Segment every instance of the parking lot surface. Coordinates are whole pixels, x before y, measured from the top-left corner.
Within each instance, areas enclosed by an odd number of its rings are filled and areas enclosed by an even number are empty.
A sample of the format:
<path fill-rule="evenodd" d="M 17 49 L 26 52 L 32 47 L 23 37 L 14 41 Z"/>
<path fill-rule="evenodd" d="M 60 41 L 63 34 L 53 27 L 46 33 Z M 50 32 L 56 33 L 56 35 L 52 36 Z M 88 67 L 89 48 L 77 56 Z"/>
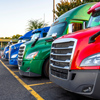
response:
<path fill-rule="evenodd" d="M 51 82 L 50 81 L 50 80 L 44 77 L 32 78 L 27 77 L 23 77 L 19 75 L 18 66 L 9 65 L 9 62 L 6 60 L 4 60 L 0 59 L 0 100 L 95 100 L 93 99 L 92 99 L 79 95 L 69 92 L 63 89 L 55 84 Z"/>

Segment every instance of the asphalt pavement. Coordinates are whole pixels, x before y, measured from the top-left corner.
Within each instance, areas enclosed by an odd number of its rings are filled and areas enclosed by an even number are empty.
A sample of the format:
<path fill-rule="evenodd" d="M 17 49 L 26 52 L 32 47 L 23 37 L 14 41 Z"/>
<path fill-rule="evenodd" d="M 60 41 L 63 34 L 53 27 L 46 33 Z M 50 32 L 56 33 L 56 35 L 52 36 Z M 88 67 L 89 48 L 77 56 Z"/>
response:
<path fill-rule="evenodd" d="M 6 60 L 4 60 L 0 59 L 0 100 L 95 100 L 90 98 L 89 98 L 76 94 L 72 93 L 67 91 L 55 84 L 51 82 L 50 81 L 50 80 L 44 77 L 32 78 L 27 77 L 23 77 L 19 75 L 18 66 L 9 65 L 9 62 Z"/>

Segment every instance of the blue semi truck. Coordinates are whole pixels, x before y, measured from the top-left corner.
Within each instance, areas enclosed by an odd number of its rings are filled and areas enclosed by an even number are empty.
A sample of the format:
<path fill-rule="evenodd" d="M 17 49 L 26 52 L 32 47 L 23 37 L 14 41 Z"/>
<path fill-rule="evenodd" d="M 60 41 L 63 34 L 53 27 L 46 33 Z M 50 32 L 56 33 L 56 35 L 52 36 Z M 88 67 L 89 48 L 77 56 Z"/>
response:
<path fill-rule="evenodd" d="M 9 47 L 14 44 L 13 43 L 11 40 L 9 43 L 8 41 L 8 45 L 4 48 L 4 51 L 2 57 L 3 59 L 7 59 L 8 61 L 9 57 Z M 26 40 L 27 39 L 29 39 L 30 41 L 32 34 L 33 36 L 32 31 L 29 31 L 31 32 L 27 32 L 24 36 L 22 36 L 18 39 L 18 43 L 20 43 Z"/>
<path fill-rule="evenodd" d="M 18 43 L 14 45 L 10 46 L 9 53 L 9 64 L 14 65 L 18 65 L 17 58 L 18 60 L 18 54 L 20 45 L 21 45 L 26 42 L 30 40 L 34 40 L 37 38 L 35 37 L 41 38 L 46 36 L 48 31 L 49 31 L 49 28 L 51 27 L 45 27 L 43 28 L 33 30 L 35 31 L 30 31 L 26 36 L 26 33 L 25 36 L 24 40 L 21 40 L 21 37 Z M 29 33 L 31 34 L 29 37 Z"/>
<path fill-rule="evenodd" d="M 8 44 L 4 49 L 2 57 L 3 59 L 7 59 L 8 61 L 9 57 L 9 48 L 11 44 L 12 46 L 12 41 L 11 41 L 9 42 L 8 43 Z"/>
<path fill-rule="evenodd" d="M 14 54 L 17 54 L 19 49 L 20 45 L 27 41 L 30 41 L 31 39 L 32 34 L 33 36 L 32 31 L 34 30 L 30 31 L 25 34 L 18 39 L 18 43 L 17 43 L 13 45 L 9 46 L 9 55 L 8 60 L 9 58 L 9 64 L 11 64 L 16 65 L 17 63 L 16 59 L 10 59 L 12 58 L 17 55 Z M 16 58 L 17 57 L 15 57 L 15 58 Z"/>

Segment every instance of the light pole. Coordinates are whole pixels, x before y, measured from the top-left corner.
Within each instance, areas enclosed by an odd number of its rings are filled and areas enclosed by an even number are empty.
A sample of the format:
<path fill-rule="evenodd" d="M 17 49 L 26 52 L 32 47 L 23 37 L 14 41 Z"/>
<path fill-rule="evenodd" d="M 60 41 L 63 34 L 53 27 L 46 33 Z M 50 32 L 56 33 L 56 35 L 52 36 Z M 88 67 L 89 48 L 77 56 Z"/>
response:
<path fill-rule="evenodd" d="M 55 12 L 54 14 L 55 8 L 55 0 L 53 0 L 53 23 L 55 19 Z"/>

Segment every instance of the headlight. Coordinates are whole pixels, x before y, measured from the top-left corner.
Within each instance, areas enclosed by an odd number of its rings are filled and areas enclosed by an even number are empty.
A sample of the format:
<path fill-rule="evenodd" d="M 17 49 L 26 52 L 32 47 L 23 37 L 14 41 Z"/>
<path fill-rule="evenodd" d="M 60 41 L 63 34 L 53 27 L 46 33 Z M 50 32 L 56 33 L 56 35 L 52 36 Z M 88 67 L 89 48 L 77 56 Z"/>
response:
<path fill-rule="evenodd" d="M 9 51 L 7 51 L 4 53 L 9 53 Z"/>
<path fill-rule="evenodd" d="M 18 54 L 15 54 L 10 57 L 12 58 L 16 58 Z"/>
<path fill-rule="evenodd" d="M 100 65 L 100 53 L 99 53 L 92 55 L 86 58 L 81 62 L 80 66 L 96 66 Z"/>
<path fill-rule="evenodd" d="M 26 57 L 26 59 L 30 59 L 35 57 L 36 55 L 37 57 L 38 52 L 39 51 L 35 52 L 34 52 L 30 54 Z"/>

